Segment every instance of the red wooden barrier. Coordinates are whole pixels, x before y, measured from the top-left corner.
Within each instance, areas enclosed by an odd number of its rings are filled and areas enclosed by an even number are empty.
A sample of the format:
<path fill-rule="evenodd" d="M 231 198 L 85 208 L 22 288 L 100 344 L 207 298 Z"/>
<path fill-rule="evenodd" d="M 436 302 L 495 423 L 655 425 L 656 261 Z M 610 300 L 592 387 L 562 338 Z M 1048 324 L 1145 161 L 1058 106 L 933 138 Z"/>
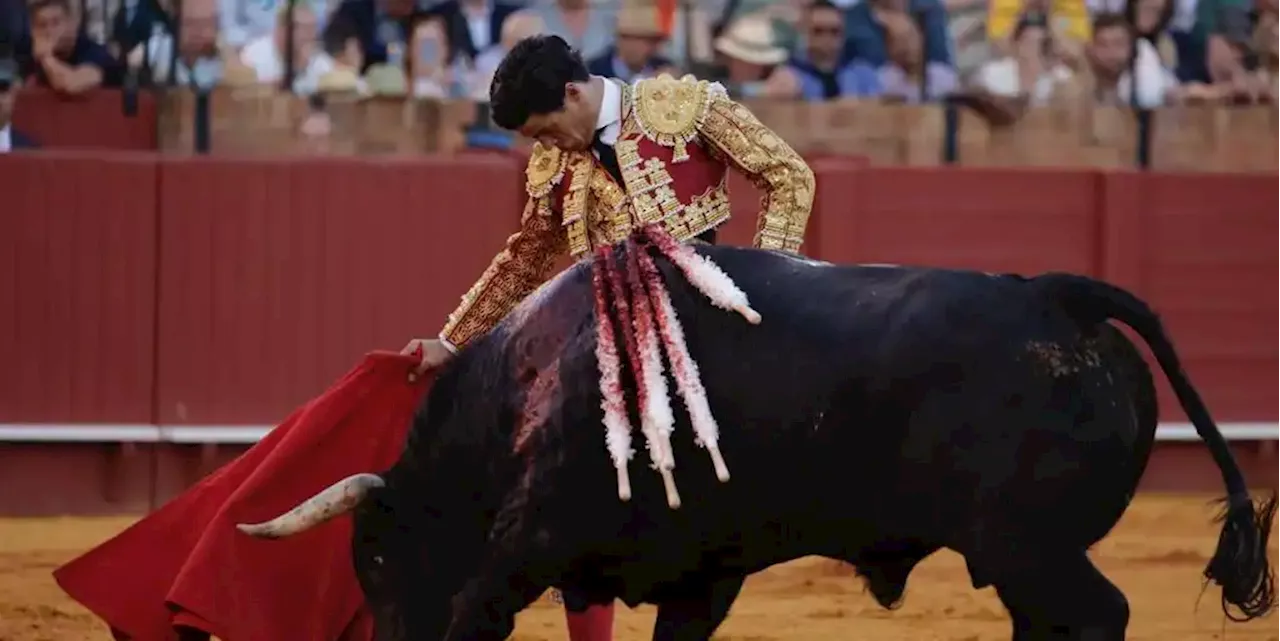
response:
<path fill-rule="evenodd" d="M 15 128 L 32 138 L 43 148 L 68 148 L 152 151 L 158 149 L 158 105 L 153 95 L 146 91 L 138 92 L 137 112 L 132 116 L 124 114 L 122 94 L 117 90 L 100 90 L 81 96 L 70 97 L 45 89 L 31 88 L 20 91 L 17 98 L 14 119 Z"/>
<path fill-rule="evenodd" d="M 184 159 L 46 153 L 0 157 L 0 356 L 9 364 L 0 375 L 0 423 L 269 424 L 328 384 L 368 349 L 398 348 L 408 337 L 434 334 L 460 296 L 515 228 L 523 197 L 518 160 L 497 155 L 446 159 Z M 819 188 L 805 251 L 825 260 L 930 264 L 1027 273 L 1062 270 L 1091 274 L 1132 289 L 1161 312 L 1194 381 L 1219 419 L 1275 422 L 1277 386 L 1277 199 L 1275 177 L 955 169 L 870 168 L 853 159 L 815 160 Z M 0 511 L 26 513 L 138 510 L 196 480 L 230 453 L 150 446 L 4 446 L 0 450 L 0 486 L 43 474 L 71 489 L 6 501 Z M 732 180 L 735 216 L 720 236 L 725 243 L 748 244 L 754 232 L 759 191 L 736 175 Z M 1213 474 L 1197 446 L 1173 446 L 1156 452 L 1182 467 L 1177 476 L 1148 475 L 1163 486 Z M 1241 456 L 1249 469 L 1274 471 L 1274 450 L 1264 456 L 1243 450 Z M 1184 420 L 1163 389 L 1164 421 Z"/>
<path fill-rule="evenodd" d="M 1160 313 L 1189 373 L 1218 420 L 1274 420 L 1277 404 L 1277 356 L 1280 349 L 1277 339 L 1277 272 L 1280 262 L 1277 246 L 1277 185 L 1274 176 L 1205 176 L 1190 174 L 1145 174 L 1119 173 L 1106 175 L 1101 206 L 1106 214 L 1102 235 L 1107 245 L 1099 276 L 1141 296 Z M 1160 377 L 1162 414 L 1168 420 L 1184 420 L 1164 379 Z"/>
<path fill-rule="evenodd" d="M 269 423 L 331 382 L 369 349 L 398 349 L 411 336 L 433 336 L 462 295 L 517 224 L 523 183 L 509 158 L 475 157 L 465 160 L 360 161 L 329 159 L 235 161 L 220 159 L 167 160 L 163 163 L 160 183 L 162 272 L 159 299 L 159 381 L 156 416 L 160 423 Z"/>
<path fill-rule="evenodd" d="M 0 368 L 0 422 L 150 422 L 155 361 L 156 205 L 156 163 L 154 158 L 117 156 L 107 159 L 64 153 L 44 153 L 25 157 L 0 154 L 0 300 L 0 351 L 7 366 Z"/>

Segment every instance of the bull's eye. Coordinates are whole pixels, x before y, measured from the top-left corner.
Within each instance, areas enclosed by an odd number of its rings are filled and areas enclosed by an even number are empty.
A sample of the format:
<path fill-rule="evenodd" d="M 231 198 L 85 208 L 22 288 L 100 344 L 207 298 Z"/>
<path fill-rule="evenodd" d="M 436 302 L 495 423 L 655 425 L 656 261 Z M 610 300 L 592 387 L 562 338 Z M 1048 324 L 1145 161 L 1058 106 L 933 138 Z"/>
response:
<path fill-rule="evenodd" d="M 374 556 L 372 561 L 376 564 L 381 565 L 383 564 L 383 557 L 381 556 Z"/>

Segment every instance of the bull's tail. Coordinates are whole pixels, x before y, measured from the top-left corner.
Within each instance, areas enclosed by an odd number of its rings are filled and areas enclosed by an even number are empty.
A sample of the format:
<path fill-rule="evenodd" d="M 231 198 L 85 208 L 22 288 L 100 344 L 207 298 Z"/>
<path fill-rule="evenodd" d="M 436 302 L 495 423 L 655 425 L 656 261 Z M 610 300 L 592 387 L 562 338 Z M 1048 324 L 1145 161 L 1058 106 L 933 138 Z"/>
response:
<path fill-rule="evenodd" d="M 1054 273 L 1035 278 L 1031 282 L 1061 304 L 1078 322 L 1091 324 L 1113 319 L 1130 327 L 1147 343 L 1200 438 L 1206 443 L 1228 489 L 1224 509 L 1218 520 L 1222 528 L 1216 549 L 1204 572 L 1205 579 L 1222 587 L 1222 608 L 1229 619 L 1242 621 L 1266 616 L 1276 605 L 1275 577 L 1266 555 L 1269 536 L 1276 516 L 1277 500 L 1275 493 L 1268 499 L 1256 503 L 1251 498 L 1242 472 L 1231 452 L 1227 441 L 1214 421 L 1200 395 L 1190 382 L 1175 350 L 1157 315 L 1146 303 L 1125 290 L 1087 277 Z"/>

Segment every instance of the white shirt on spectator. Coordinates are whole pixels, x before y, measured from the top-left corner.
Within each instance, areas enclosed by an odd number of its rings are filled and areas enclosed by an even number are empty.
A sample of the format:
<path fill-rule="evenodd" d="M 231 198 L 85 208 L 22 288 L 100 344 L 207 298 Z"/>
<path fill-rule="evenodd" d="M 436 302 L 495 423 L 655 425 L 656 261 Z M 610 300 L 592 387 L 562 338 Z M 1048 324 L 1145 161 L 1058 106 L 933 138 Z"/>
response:
<path fill-rule="evenodd" d="M 7 125 L 0 129 L 0 153 L 9 153 L 12 149 L 11 125 Z"/>
<path fill-rule="evenodd" d="M 258 81 L 265 84 L 279 83 L 285 74 L 285 63 L 271 34 L 254 39 L 241 50 L 240 59 L 242 63 L 255 71 Z M 320 77 L 335 68 L 336 64 L 332 57 L 322 52 L 317 52 L 311 56 L 300 73 L 296 75 L 294 82 L 294 92 L 304 95 L 314 93 Z"/>
<path fill-rule="evenodd" d="M 218 0 L 220 37 L 223 42 L 237 48 L 245 46 L 255 38 L 273 33 L 280 16 L 281 8 L 287 5 L 281 0 Z M 317 17 L 317 27 L 322 31 L 329 13 L 330 3 L 323 0 L 304 0 L 312 9 Z"/>
<path fill-rule="evenodd" d="M 1164 104 L 1166 92 L 1177 86 L 1178 82 L 1172 71 L 1164 67 L 1157 50 L 1153 44 L 1145 39 L 1138 39 L 1136 45 L 1136 54 L 1133 69 L 1136 73 L 1136 83 L 1133 81 L 1130 71 L 1126 71 L 1119 79 L 1117 87 L 1117 95 L 1124 104 L 1130 104 L 1132 92 L 1136 85 L 1136 99 L 1132 100 L 1139 107 L 1145 109 L 1154 109 Z"/>
<path fill-rule="evenodd" d="M 996 96 L 1014 97 L 1023 93 L 1029 94 L 1031 103 L 1035 105 L 1044 104 L 1050 100 L 1057 85 L 1071 78 L 1070 72 L 1065 66 L 1057 65 L 1048 69 L 1038 77 L 1031 88 L 1022 87 L 1017 60 L 1011 57 L 1004 57 L 987 63 L 978 69 L 975 80 L 977 85 Z"/>
<path fill-rule="evenodd" d="M 492 44 L 490 40 L 491 33 L 490 28 L 492 9 L 492 3 L 486 2 L 481 10 L 474 13 L 469 9 L 464 8 L 470 39 L 477 51 L 483 51 Z"/>

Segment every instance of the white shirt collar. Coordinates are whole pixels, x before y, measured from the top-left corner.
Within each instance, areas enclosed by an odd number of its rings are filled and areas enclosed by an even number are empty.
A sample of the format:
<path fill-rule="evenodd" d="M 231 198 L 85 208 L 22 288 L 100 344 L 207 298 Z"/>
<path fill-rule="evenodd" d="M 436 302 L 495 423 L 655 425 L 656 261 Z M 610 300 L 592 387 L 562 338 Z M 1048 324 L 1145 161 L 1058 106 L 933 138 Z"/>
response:
<path fill-rule="evenodd" d="M 9 153 L 12 149 L 11 125 L 7 125 L 0 129 L 0 153 Z"/>
<path fill-rule="evenodd" d="M 620 87 L 612 80 L 605 78 L 601 78 L 604 83 L 601 105 L 596 124 L 596 131 L 603 130 L 600 135 L 601 142 L 612 147 L 620 135 L 622 111 L 622 92 Z"/>

